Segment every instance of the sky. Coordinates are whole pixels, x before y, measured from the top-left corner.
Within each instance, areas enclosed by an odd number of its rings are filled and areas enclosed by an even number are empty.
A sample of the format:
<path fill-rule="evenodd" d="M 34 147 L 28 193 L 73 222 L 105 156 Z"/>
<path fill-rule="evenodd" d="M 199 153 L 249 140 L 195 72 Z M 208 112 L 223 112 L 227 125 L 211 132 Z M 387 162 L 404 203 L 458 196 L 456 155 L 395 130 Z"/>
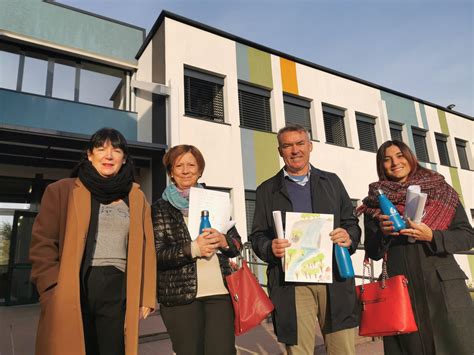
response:
<path fill-rule="evenodd" d="M 474 1 L 467 0 L 259 0 L 59 0 L 58 2 L 145 28 L 148 33 L 160 13 L 164 9 L 268 47 L 300 58 L 442 106 L 456 104 L 454 110 L 474 117 Z"/>

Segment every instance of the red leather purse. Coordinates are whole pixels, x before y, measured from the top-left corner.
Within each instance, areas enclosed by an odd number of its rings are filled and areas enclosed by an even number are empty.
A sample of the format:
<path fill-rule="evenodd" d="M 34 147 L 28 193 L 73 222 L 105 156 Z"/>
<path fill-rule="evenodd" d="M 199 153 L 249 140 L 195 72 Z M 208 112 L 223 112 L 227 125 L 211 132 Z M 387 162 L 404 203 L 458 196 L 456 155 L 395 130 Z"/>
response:
<path fill-rule="evenodd" d="M 408 280 L 403 274 L 388 278 L 386 262 L 388 256 L 384 256 L 382 268 L 382 277 L 381 281 L 364 284 L 365 278 L 365 270 L 370 270 L 370 264 L 367 254 L 364 260 L 363 280 L 362 285 L 356 286 L 357 297 L 361 303 L 361 317 L 358 335 L 372 337 L 396 335 L 410 333 L 418 331 L 414 317 L 408 290 Z"/>
<path fill-rule="evenodd" d="M 249 269 L 245 260 L 243 260 L 241 268 L 235 272 L 225 277 L 231 298 L 234 310 L 235 319 L 234 321 L 235 335 L 240 335 L 260 324 L 273 310 L 274 306 L 265 292 L 259 284 L 256 278 Z"/>

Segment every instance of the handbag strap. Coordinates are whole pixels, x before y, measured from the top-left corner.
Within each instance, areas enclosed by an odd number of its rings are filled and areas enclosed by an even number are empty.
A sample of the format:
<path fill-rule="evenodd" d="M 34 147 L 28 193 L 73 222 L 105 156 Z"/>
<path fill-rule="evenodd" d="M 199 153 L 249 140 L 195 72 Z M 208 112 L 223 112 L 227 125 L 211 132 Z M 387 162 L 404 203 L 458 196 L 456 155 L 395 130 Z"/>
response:
<path fill-rule="evenodd" d="M 384 255 L 382 265 L 382 278 L 381 282 L 382 284 L 382 288 L 383 290 L 386 286 L 385 287 L 385 282 L 388 278 L 387 265 L 387 258 L 388 260 L 387 251 Z"/>
<path fill-rule="evenodd" d="M 364 292 L 364 287 L 366 278 L 366 270 L 368 273 L 368 275 L 371 275 L 373 270 L 371 262 L 367 252 L 366 252 L 364 257 L 363 266 L 362 282 L 361 287 L 361 292 Z M 384 288 L 386 287 L 385 282 L 388 278 L 387 266 L 387 262 L 388 256 L 386 252 L 383 257 L 382 268 L 381 287 Z"/>

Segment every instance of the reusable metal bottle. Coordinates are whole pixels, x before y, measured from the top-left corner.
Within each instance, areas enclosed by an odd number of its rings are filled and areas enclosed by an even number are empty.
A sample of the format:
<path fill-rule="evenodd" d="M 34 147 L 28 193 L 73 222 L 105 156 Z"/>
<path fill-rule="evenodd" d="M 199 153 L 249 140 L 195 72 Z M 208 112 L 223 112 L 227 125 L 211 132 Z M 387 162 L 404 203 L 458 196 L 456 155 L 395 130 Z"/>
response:
<path fill-rule="evenodd" d="M 211 228 L 211 225 L 209 219 L 209 211 L 207 210 L 202 210 L 201 213 L 201 220 L 199 230 L 199 234 L 203 233 L 203 229 L 207 228 Z"/>
<path fill-rule="evenodd" d="M 340 276 L 345 279 L 354 278 L 354 271 L 350 255 L 348 249 L 344 247 L 342 247 L 336 244 L 335 247 L 335 256 Z"/>
<path fill-rule="evenodd" d="M 380 208 L 384 214 L 389 216 L 389 218 L 393 223 L 395 233 L 406 228 L 406 224 L 398 211 L 392 202 L 388 199 L 383 190 L 379 189 L 377 191 L 379 204 Z"/>

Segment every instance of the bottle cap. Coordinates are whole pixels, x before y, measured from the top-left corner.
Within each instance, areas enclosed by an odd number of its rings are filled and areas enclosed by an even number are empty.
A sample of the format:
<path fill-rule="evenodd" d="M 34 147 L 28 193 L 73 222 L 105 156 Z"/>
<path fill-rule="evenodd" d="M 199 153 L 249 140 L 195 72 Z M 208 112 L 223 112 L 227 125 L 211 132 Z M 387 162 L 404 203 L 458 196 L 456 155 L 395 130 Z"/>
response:
<path fill-rule="evenodd" d="M 377 189 L 376 192 L 377 196 L 385 194 L 383 193 L 385 192 L 381 189 Z"/>
<path fill-rule="evenodd" d="M 209 211 L 207 210 L 202 210 L 201 213 L 201 217 L 208 217 L 209 215 Z"/>

